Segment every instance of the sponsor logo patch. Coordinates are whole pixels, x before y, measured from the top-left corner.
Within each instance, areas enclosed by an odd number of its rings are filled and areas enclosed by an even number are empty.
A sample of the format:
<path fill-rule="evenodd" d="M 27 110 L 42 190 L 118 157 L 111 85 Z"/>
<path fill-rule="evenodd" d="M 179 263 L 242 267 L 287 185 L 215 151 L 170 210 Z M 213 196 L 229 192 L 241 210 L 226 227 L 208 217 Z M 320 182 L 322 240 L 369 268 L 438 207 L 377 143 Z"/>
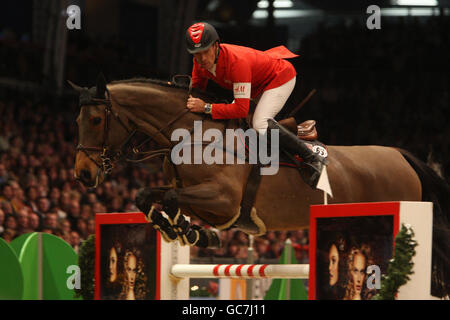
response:
<path fill-rule="evenodd" d="M 251 88 L 251 83 L 247 82 L 244 83 L 242 82 L 238 83 L 234 83 L 233 85 L 233 89 L 234 97 L 237 98 L 250 98 Z"/>

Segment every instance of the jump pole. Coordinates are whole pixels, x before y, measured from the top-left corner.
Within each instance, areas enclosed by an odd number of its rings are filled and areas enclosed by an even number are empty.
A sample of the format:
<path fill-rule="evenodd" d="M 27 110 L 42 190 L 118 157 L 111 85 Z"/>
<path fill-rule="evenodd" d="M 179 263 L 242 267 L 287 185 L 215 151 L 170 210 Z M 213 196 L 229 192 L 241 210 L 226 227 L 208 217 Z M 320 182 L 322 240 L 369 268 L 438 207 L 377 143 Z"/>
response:
<path fill-rule="evenodd" d="M 177 264 L 172 266 L 172 275 L 176 277 L 183 278 L 187 277 L 192 278 L 222 278 L 245 279 L 272 278 L 299 279 L 308 279 L 309 273 L 309 264 L 297 265 L 284 265 L 254 264 L 216 264 L 218 265 L 210 264 L 193 265 L 187 264 Z"/>
<path fill-rule="evenodd" d="M 282 264 L 278 265 L 270 264 L 189 264 L 190 256 L 190 250 L 189 246 L 180 246 L 178 242 L 167 243 L 161 239 L 157 242 L 160 247 L 160 259 L 158 283 L 160 300 L 189 300 L 189 278 L 219 278 L 242 279 L 274 278 L 297 279 L 308 279 L 309 275 L 309 264 Z"/>

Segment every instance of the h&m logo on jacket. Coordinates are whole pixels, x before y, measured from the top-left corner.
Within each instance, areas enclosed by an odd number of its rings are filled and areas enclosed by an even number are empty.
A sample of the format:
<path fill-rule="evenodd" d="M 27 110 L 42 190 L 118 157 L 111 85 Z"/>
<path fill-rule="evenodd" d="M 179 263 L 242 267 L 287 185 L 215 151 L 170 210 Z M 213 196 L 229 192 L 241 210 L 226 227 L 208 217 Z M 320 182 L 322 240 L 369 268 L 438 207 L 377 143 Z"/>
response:
<path fill-rule="evenodd" d="M 233 89 L 234 97 L 237 98 L 250 98 L 251 88 L 251 83 L 249 82 L 239 82 L 233 84 Z"/>

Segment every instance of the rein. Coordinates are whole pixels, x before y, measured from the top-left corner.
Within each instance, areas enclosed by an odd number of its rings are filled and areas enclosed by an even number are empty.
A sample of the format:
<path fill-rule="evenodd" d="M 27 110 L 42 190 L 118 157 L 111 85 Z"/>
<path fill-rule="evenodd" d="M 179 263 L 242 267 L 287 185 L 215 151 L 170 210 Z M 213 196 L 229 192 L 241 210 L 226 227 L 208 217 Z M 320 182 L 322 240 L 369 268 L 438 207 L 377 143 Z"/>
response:
<path fill-rule="evenodd" d="M 138 160 L 126 159 L 127 162 L 136 163 L 142 162 L 163 155 L 165 156 L 170 153 L 172 149 L 168 148 L 150 151 L 144 152 L 140 151 L 141 147 L 150 141 L 155 140 L 154 136 L 150 136 L 136 147 L 133 148 L 133 153 L 136 154 L 147 155 L 147 156 Z M 183 116 L 189 112 L 189 109 L 183 109 L 179 114 L 175 116 L 175 118 L 168 122 L 167 125 L 158 130 L 156 134 L 160 134 L 162 135 L 164 131 L 177 121 L 183 117 Z M 189 81 L 188 98 L 192 92 L 192 78 L 188 75 Z M 187 77 L 183 75 L 176 75 L 172 77 L 172 82 L 176 84 L 176 79 L 180 77 Z M 121 105 L 116 102 L 119 106 Z"/>
<path fill-rule="evenodd" d="M 106 90 L 108 98 L 104 99 L 96 98 L 91 99 L 96 105 L 105 104 L 105 121 L 102 146 L 103 147 L 85 146 L 80 143 L 75 150 L 84 152 L 89 159 L 97 165 L 97 167 L 107 175 L 111 173 L 115 162 L 122 157 L 129 142 L 136 132 L 136 130 L 130 130 L 123 122 L 117 114 L 112 111 L 111 96 L 108 90 Z M 109 138 L 110 117 L 111 113 L 123 128 L 127 131 L 128 135 L 119 149 L 114 151 L 110 150 L 108 138 Z M 100 158 L 102 162 L 98 163 L 91 155 L 90 152 L 101 152 Z M 96 173 L 98 177 L 100 172 Z"/>
<path fill-rule="evenodd" d="M 115 162 L 128 154 L 127 149 L 132 139 L 137 132 L 137 129 L 131 129 L 126 126 L 118 115 L 113 112 L 112 107 L 112 100 L 119 106 L 122 106 L 113 98 L 108 89 L 106 89 L 107 94 L 107 98 L 103 99 L 99 98 L 92 98 L 89 103 L 93 103 L 96 105 L 105 105 L 105 121 L 102 146 L 101 147 L 91 146 L 85 146 L 80 143 L 75 150 L 84 152 L 89 159 L 98 167 L 97 178 L 101 170 L 105 175 L 109 175 L 114 167 Z M 131 148 L 134 154 L 147 155 L 143 158 L 138 160 L 125 158 L 126 162 L 137 163 L 161 156 L 165 156 L 171 152 L 171 148 L 165 148 L 146 152 L 140 151 L 141 147 L 150 141 L 154 139 L 156 135 L 161 134 L 177 121 L 189 112 L 189 109 L 184 109 L 178 114 L 163 127 L 157 131 L 155 135 L 151 135 L 136 147 Z M 112 114 L 122 127 L 127 131 L 128 135 L 122 143 L 119 149 L 111 150 L 109 143 L 110 117 Z M 101 163 L 92 157 L 91 152 L 100 152 Z M 192 81 L 190 81 L 188 97 L 192 89 Z"/>
<path fill-rule="evenodd" d="M 125 157 L 125 162 L 136 163 L 140 163 L 161 156 L 167 156 L 171 152 L 173 145 L 160 149 L 149 151 L 141 151 L 141 148 L 150 141 L 155 141 L 156 135 L 161 135 L 166 139 L 164 132 L 176 122 L 191 111 L 187 108 L 182 110 L 171 119 L 166 125 L 161 128 L 154 134 L 145 133 L 148 137 L 138 145 L 131 148 L 132 154 L 143 156 L 141 159 L 131 159 L 127 157 L 130 151 L 127 151 L 132 139 L 138 131 L 136 128 L 131 129 L 123 123 L 119 115 L 113 112 L 112 107 L 113 101 L 119 108 L 123 106 L 113 97 L 106 87 L 107 98 L 91 98 L 82 105 L 88 105 L 92 104 L 99 105 L 105 105 L 105 120 L 102 147 L 89 146 L 85 146 L 80 143 L 75 150 L 84 152 L 89 159 L 98 167 L 97 179 L 101 171 L 106 175 L 110 174 L 116 162 Z M 111 121 L 110 119 L 111 113 L 119 123 L 126 131 L 128 135 L 117 150 L 112 150 L 108 142 Z M 192 92 L 192 80 L 189 75 L 189 88 L 187 96 L 189 97 Z M 97 161 L 91 154 L 93 152 L 100 153 L 101 162 Z M 177 75 L 172 78 L 172 82 L 176 83 L 176 77 L 186 77 L 182 75 Z M 194 127 L 188 131 L 192 134 Z M 208 142 L 203 142 L 203 144 L 208 144 Z M 223 130 L 225 131 L 226 125 Z"/>

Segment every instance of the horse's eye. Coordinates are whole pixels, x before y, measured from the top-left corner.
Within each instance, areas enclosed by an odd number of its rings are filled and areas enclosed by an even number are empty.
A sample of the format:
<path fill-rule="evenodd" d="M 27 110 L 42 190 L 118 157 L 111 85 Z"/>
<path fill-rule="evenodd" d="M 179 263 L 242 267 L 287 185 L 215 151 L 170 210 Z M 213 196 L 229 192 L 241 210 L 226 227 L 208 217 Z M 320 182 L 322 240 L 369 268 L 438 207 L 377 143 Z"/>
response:
<path fill-rule="evenodd" d="M 96 125 L 100 124 L 101 120 L 101 118 L 99 117 L 94 117 L 92 121 L 94 125 Z"/>

